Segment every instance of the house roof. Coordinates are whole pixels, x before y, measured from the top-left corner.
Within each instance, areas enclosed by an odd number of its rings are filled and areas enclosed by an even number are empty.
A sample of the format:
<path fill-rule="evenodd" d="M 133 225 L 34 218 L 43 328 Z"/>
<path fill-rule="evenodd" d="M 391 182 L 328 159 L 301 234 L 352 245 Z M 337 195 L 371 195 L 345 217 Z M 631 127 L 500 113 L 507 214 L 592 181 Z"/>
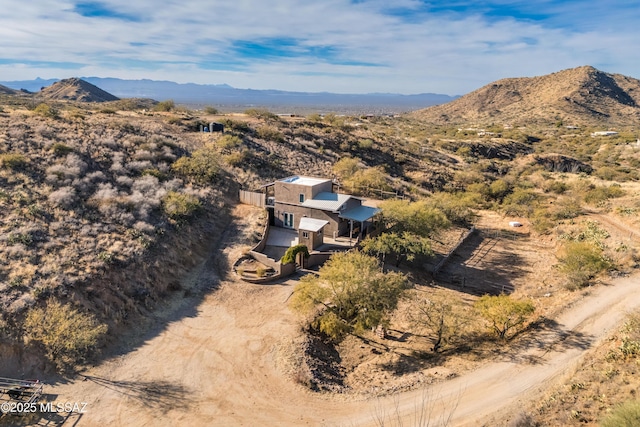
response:
<path fill-rule="evenodd" d="M 310 177 L 304 176 L 290 176 L 292 177 L 285 178 L 279 181 L 282 182 L 291 183 L 299 185 L 312 186 L 329 181 L 331 181 L 330 179 Z"/>
<path fill-rule="evenodd" d="M 344 194 L 328 192 L 320 192 L 312 199 L 308 199 L 303 202 L 302 206 L 316 209 L 332 211 L 339 211 L 340 207 L 352 197 L 352 196 Z"/>
<path fill-rule="evenodd" d="M 317 232 L 321 230 L 325 225 L 329 224 L 329 221 L 318 219 L 303 217 L 300 221 L 298 229 L 306 231 Z"/>
<path fill-rule="evenodd" d="M 381 210 L 373 207 L 365 206 L 362 205 L 341 213 L 339 217 L 360 222 L 365 221 L 371 218 Z"/>

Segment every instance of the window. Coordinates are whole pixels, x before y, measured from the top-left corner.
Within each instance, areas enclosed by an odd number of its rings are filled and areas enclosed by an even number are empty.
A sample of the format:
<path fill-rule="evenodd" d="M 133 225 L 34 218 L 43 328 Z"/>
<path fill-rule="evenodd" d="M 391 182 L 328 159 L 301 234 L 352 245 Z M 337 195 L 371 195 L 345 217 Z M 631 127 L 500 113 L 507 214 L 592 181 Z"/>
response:
<path fill-rule="evenodd" d="M 283 215 L 284 215 L 284 227 L 289 228 L 293 228 L 294 224 L 294 214 L 285 212 Z"/>
<path fill-rule="evenodd" d="M 300 203 L 304 203 L 305 199 L 305 195 L 302 193 L 300 193 L 299 196 L 299 201 Z"/>
<path fill-rule="evenodd" d="M 309 237 L 309 233 L 307 231 L 303 231 L 302 233 L 302 237 L 306 239 L 310 238 Z"/>

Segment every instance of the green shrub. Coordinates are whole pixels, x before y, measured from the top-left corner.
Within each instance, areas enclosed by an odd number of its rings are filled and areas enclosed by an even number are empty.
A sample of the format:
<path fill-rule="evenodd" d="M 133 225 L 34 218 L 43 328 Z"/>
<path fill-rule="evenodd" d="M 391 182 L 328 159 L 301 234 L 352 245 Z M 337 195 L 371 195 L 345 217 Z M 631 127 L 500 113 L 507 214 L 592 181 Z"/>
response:
<path fill-rule="evenodd" d="M 296 262 L 296 257 L 298 253 L 302 253 L 305 258 L 309 258 L 309 254 L 307 246 L 301 244 L 290 247 L 287 250 L 283 256 L 280 260 L 282 264 L 288 264 Z"/>
<path fill-rule="evenodd" d="M 184 220 L 190 217 L 200 210 L 202 206 L 200 200 L 194 195 L 170 191 L 165 196 L 163 199 L 163 207 L 166 214 L 171 218 L 175 220 Z"/>
<path fill-rule="evenodd" d="M 180 157 L 172 166 L 172 170 L 186 178 L 192 181 L 202 183 L 208 183 L 212 182 L 219 172 L 218 153 L 211 148 L 207 147 L 194 151 L 191 157 Z"/>
<path fill-rule="evenodd" d="M 167 175 L 163 172 L 158 169 L 154 168 L 149 168 L 151 169 L 144 169 L 141 173 L 142 176 L 147 175 L 153 176 L 157 178 L 161 181 L 165 181 L 167 179 Z"/>
<path fill-rule="evenodd" d="M 281 119 L 276 114 L 272 113 L 265 109 L 257 108 L 251 108 L 253 109 L 249 109 L 245 110 L 245 114 L 248 116 L 260 119 L 267 120 L 274 120 L 278 121 Z"/>
<path fill-rule="evenodd" d="M 584 198 L 585 202 L 592 204 L 597 204 L 605 201 L 609 199 L 614 198 L 620 197 L 624 194 L 624 190 L 619 186 L 621 185 L 613 184 L 609 186 L 596 186 L 590 189 L 584 194 Z"/>
<path fill-rule="evenodd" d="M 57 365 L 58 369 L 65 369 L 85 360 L 87 356 L 94 353 L 99 340 L 107 332 L 107 326 L 98 322 L 92 315 L 83 313 L 69 305 L 65 305 L 55 300 L 49 300 L 45 308 L 35 308 L 28 313 L 24 325 L 25 337 L 31 341 L 40 343 L 44 348 L 47 358 Z"/>
<path fill-rule="evenodd" d="M 496 296 L 485 295 L 475 302 L 474 307 L 490 324 L 491 329 L 500 339 L 508 339 L 511 331 L 515 332 L 521 329 L 529 318 L 535 312 L 535 307 L 531 301 L 527 300 L 518 301 L 513 299 L 509 296 L 504 294 Z"/>
<path fill-rule="evenodd" d="M 34 110 L 34 114 L 35 113 L 40 116 L 48 118 L 57 118 L 59 114 L 58 112 L 55 108 L 44 103 L 40 103 Z"/>
<path fill-rule="evenodd" d="M 246 160 L 248 156 L 248 152 L 246 151 L 242 151 L 238 152 L 235 152 L 224 156 L 223 159 L 225 163 L 231 166 L 237 166 L 241 164 Z"/>
<path fill-rule="evenodd" d="M 207 106 L 203 109 L 206 114 L 215 115 L 219 114 L 219 110 L 216 108 L 212 106 Z"/>
<path fill-rule="evenodd" d="M 283 142 L 285 139 L 283 134 L 277 128 L 270 126 L 261 126 L 256 129 L 256 136 L 267 141 L 279 142 Z"/>
<path fill-rule="evenodd" d="M 0 155 L 0 167 L 13 170 L 18 170 L 23 168 L 27 165 L 28 161 L 24 155 L 16 153 L 4 153 Z"/>
<path fill-rule="evenodd" d="M 233 135 L 228 135 L 228 134 L 223 136 L 216 141 L 216 145 L 221 149 L 226 150 L 234 148 L 242 145 L 242 139 L 237 136 Z"/>
<path fill-rule="evenodd" d="M 601 427 L 636 427 L 640 425 L 640 401 L 628 401 L 617 407 L 599 423 Z"/>
<path fill-rule="evenodd" d="M 162 101 L 155 105 L 154 110 L 156 111 L 163 112 L 167 112 L 171 111 L 175 109 L 175 104 L 173 100 L 164 100 L 166 101 Z"/>
<path fill-rule="evenodd" d="M 281 263 L 286 264 L 290 264 L 296 262 L 296 256 L 301 253 L 305 258 L 309 258 L 309 249 L 304 245 L 296 245 L 290 247 L 284 254 L 280 260 Z"/>
<path fill-rule="evenodd" d="M 568 288 L 572 289 L 584 287 L 598 274 L 612 267 L 611 263 L 604 255 L 602 249 L 593 243 L 584 241 L 582 242 L 571 241 L 566 243 L 562 249 L 558 257 L 560 271 L 566 274 L 569 281 Z"/>
<path fill-rule="evenodd" d="M 73 148 L 63 143 L 56 143 L 51 146 L 51 151 L 57 156 L 65 156 L 71 152 L 75 151 L 74 150 Z"/>
<path fill-rule="evenodd" d="M 370 149 L 372 148 L 374 143 L 373 140 L 369 139 L 362 139 L 358 141 L 358 148 L 363 149 Z"/>
<path fill-rule="evenodd" d="M 251 129 L 248 123 L 244 121 L 233 120 L 228 118 L 226 119 L 221 120 L 221 122 L 225 127 L 225 129 L 228 129 L 233 131 L 242 132 L 249 132 Z"/>

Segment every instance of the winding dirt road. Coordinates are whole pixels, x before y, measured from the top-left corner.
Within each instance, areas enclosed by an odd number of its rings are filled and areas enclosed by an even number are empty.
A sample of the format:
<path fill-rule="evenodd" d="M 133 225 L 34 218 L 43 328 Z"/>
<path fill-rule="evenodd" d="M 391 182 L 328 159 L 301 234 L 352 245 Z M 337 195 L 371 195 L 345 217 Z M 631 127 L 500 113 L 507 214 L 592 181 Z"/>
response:
<path fill-rule="evenodd" d="M 141 342 L 120 355 L 84 372 L 85 376 L 71 382 L 61 382 L 48 387 L 45 392 L 55 396 L 57 402 L 87 402 L 86 412 L 76 419 L 78 426 L 297 426 L 356 426 L 385 425 L 451 425 L 459 426 L 496 425 L 497 417 L 516 412 L 520 405 L 538 397 L 552 385 L 562 380 L 591 349 L 621 323 L 628 312 L 640 307 L 640 276 L 615 279 L 612 285 L 594 288 L 520 350 L 491 362 L 479 369 L 427 389 L 407 392 L 388 398 L 361 400 L 340 396 L 325 396 L 311 393 L 284 374 L 291 342 L 299 337 L 299 326 L 285 303 L 293 290 L 293 282 L 267 286 L 252 285 L 230 279 L 222 282 L 218 290 L 208 295 L 195 307 L 189 298 L 167 316 L 158 320 L 158 327 Z M 211 274 L 205 267 L 200 274 Z"/>

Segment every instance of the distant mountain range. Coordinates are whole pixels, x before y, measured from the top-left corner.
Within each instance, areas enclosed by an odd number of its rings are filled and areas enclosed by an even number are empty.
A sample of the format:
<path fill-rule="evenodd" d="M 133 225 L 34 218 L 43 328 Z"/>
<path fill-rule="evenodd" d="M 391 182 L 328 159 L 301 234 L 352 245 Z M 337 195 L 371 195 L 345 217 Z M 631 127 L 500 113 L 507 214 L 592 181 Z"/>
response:
<path fill-rule="evenodd" d="M 598 123 L 609 126 L 637 124 L 640 120 L 640 80 L 622 75 L 603 72 L 591 66 L 583 66 L 536 77 L 502 79 L 484 86 L 447 104 L 434 106 L 411 113 L 412 116 L 431 123 L 444 124 L 448 123 L 455 124 L 471 123 L 484 124 L 511 124 L 539 122 L 552 122 L 572 125 Z"/>
<path fill-rule="evenodd" d="M 380 93 L 362 94 L 340 94 L 324 92 L 295 92 L 270 90 L 237 89 L 225 84 L 215 85 L 205 85 L 189 83 L 181 84 L 169 81 L 141 80 L 127 80 L 114 78 L 82 77 L 82 79 L 119 98 L 149 98 L 161 101 L 170 99 L 177 103 L 193 106 L 212 105 L 223 110 L 254 107 L 260 107 L 291 111 L 297 109 L 307 110 L 311 109 L 346 112 L 397 113 L 410 111 L 449 102 L 458 97 L 429 93 L 410 95 Z M 36 92 L 59 81 L 59 79 L 38 79 L 33 80 L 0 82 L 0 84 L 12 89 Z"/>

